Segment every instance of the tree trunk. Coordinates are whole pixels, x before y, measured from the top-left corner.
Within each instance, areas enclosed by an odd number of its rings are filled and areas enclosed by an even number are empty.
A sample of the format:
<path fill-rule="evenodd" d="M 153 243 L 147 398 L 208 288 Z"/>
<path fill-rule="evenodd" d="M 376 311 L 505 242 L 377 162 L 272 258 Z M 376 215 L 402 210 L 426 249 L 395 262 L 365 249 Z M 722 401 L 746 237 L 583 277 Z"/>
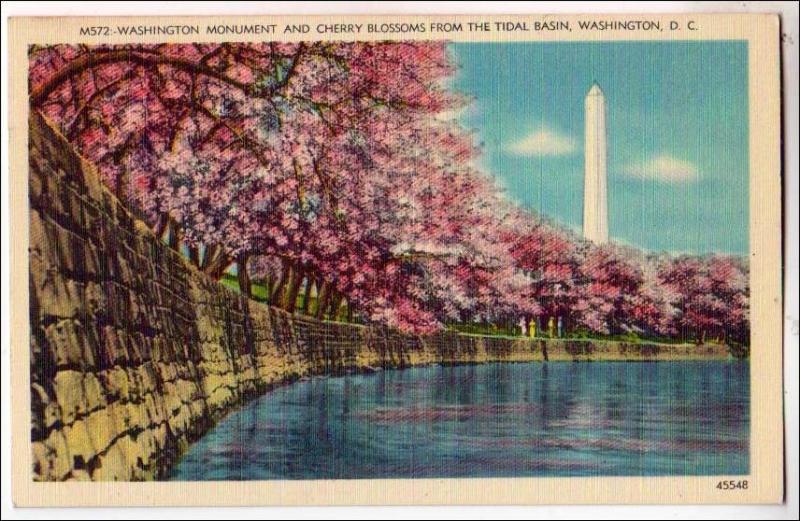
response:
<path fill-rule="evenodd" d="M 296 265 L 293 270 L 294 274 L 294 277 L 288 289 L 285 305 L 285 309 L 291 312 L 295 311 L 297 307 L 296 302 L 300 287 L 304 279 L 304 272 L 302 268 Z"/>
<path fill-rule="evenodd" d="M 225 271 L 233 264 L 233 260 L 228 257 L 221 246 L 217 245 L 206 246 L 203 255 L 198 264 L 201 270 L 212 278 L 219 280 Z"/>
<path fill-rule="evenodd" d="M 269 300 L 270 304 L 274 306 L 278 306 L 280 302 L 281 298 L 288 274 L 289 270 L 288 262 L 282 259 L 282 267 L 281 274 L 277 282 L 272 289 Z"/>
<path fill-rule="evenodd" d="M 189 258 L 192 264 L 199 268 L 200 268 L 200 261 L 199 248 L 195 246 L 189 246 L 188 248 L 189 254 Z"/>
<path fill-rule="evenodd" d="M 266 301 L 269 301 L 270 298 L 272 293 L 273 285 L 272 278 L 270 277 L 265 277 L 262 282 L 264 287 L 266 291 Z"/>
<path fill-rule="evenodd" d="M 353 321 L 353 307 L 352 303 L 348 298 L 346 302 L 347 306 L 347 321 L 352 323 Z"/>
<path fill-rule="evenodd" d="M 127 193 L 130 189 L 129 182 L 129 173 L 127 169 L 123 169 L 122 173 L 117 180 L 115 194 L 118 199 L 125 202 L 125 203 L 129 203 L 129 198 L 127 197 Z"/>
<path fill-rule="evenodd" d="M 213 269 L 210 269 L 206 272 L 208 276 L 215 280 L 220 280 L 228 268 L 232 266 L 233 262 L 226 257 L 216 264 Z"/>
<path fill-rule="evenodd" d="M 248 258 L 248 254 L 242 254 L 237 257 L 237 276 L 241 294 L 248 298 L 252 298 L 251 286 L 251 282 L 247 266 Z"/>
<path fill-rule="evenodd" d="M 217 245 L 207 248 L 202 263 L 202 271 L 215 280 L 219 280 L 227 269 L 233 264 L 233 260 L 228 257 L 221 246 Z"/>
<path fill-rule="evenodd" d="M 308 316 L 310 307 L 310 297 L 312 289 L 314 282 L 313 278 L 309 277 L 307 279 L 302 306 L 302 313 Z"/>
<path fill-rule="evenodd" d="M 167 228 L 168 222 L 168 216 L 165 214 L 161 214 L 158 218 L 153 230 L 155 234 L 159 240 L 164 240 L 164 233 Z"/>
<path fill-rule="evenodd" d="M 318 295 L 317 304 L 316 308 L 315 313 L 316 318 L 322 319 L 327 308 L 329 303 L 330 295 L 330 286 L 327 281 L 323 281 L 321 285 L 320 291 Z"/>
<path fill-rule="evenodd" d="M 338 319 L 338 314 L 341 304 L 343 297 L 338 291 L 334 291 L 330 309 L 329 314 L 330 319 L 334 321 Z"/>
<path fill-rule="evenodd" d="M 288 296 L 295 282 L 296 277 L 297 273 L 295 266 L 289 262 L 288 267 L 287 275 L 285 280 L 285 284 L 280 295 L 278 297 L 278 301 L 277 305 L 283 309 L 290 310 L 288 303 Z"/>
<path fill-rule="evenodd" d="M 179 250 L 180 241 L 177 223 L 170 217 L 167 226 L 167 235 L 168 233 L 167 242 L 168 246 L 175 250 Z"/>

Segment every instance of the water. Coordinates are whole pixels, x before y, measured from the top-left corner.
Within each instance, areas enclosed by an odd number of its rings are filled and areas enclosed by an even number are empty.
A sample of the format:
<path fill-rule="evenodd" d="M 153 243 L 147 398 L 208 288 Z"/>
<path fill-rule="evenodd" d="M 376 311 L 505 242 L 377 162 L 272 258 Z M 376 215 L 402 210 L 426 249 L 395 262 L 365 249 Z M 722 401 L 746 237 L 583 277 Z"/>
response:
<path fill-rule="evenodd" d="M 749 363 L 728 362 L 590 363 L 558 363 L 494 364 L 446 367 L 435 366 L 340 377 L 316 378 L 274 390 L 231 414 L 190 448 L 171 473 L 170 480 L 332 479 L 379 478 L 643 475 L 733 475 L 749 473 Z"/>

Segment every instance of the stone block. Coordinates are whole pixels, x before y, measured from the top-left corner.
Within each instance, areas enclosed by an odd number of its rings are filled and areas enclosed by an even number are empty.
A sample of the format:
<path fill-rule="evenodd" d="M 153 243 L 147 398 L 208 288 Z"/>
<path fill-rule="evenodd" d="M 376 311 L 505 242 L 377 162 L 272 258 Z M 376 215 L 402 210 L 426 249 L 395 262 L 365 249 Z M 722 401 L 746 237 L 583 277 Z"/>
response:
<path fill-rule="evenodd" d="M 143 396 L 144 402 L 144 415 L 143 419 L 146 422 L 141 425 L 150 427 L 153 424 L 162 422 L 166 417 L 163 404 L 163 397 L 159 396 L 159 403 L 155 400 L 154 395 L 151 393 Z"/>
<path fill-rule="evenodd" d="M 106 409 L 101 409 L 92 413 L 86 418 L 85 422 L 92 444 L 98 453 L 103 452 L 110 447 L 111 443 L 118 433 L 115 428 L 114 422 Z"/>
<path fill-rule="evenodd" d="M 110 397 L 118 396 L 120 400 L 127 401 L 130 395 L 128 373 L 120 367 L 114 367 L 104 370 L 100 374 L 100 379 L 105 389 L 105 393 Z"/>
<path fill-rule="evenodd" d="M 79 338 L 75 330 L 75 321 L 69 319 L 65 319 L 49 325 L 45 329 L 45 336 L 47 343 L 53 351 L 53 357 L 58 367 L 65 366 L 72 369 L 83 370 L 86 365 L 86 359 L 83 347 Z"/>
<path fill-rule="evenodd" d="M 91 476 L 93 481 L 126 481 L 133 477 L 132 467 L 126 458 L 119 443 L 114 443 L 99 459 L 97 466 Z"/>
<path fill-rule="evenodd" d="M 88 411 L 92 411 L 106 407 L 107 401 L 105 394 L 105 391 L 97 375 L 91 372 L 84 373 L 83 384 L 86 400 L 86 406 Z"/>
<path fill-rule="evenodd" d="M 32 433 L 32 439 L 37 440 L 49 434 L 51 430 L 58 426 L 62 420 L 62 413 L 60 407 L 56 401 L 51 398 L 40 384 L 31 383 L 32 419 L 33 426 Z"/>
<path fill-rule="evenodd" d="M 118 401 L 108 405 L 106 411 L 108 416 L 108 420 L 111 427 L 116 436 L 122 435 L 128 432 L 134 425 L 131 425 L 128 407 L 125 403 Z"/>
<path fill-rule="evenodd" d="M 106 297 L 101 284 L 91 281 L 86 281 L 84 288 L 84 311 L 86 315 L 96 321 L 105 315 L 107 310 L 106 305 Z"/>
<path fill-rule="evenodd" d="M 144 403 L 139 403 L 129 402 L 124 406 L 127 410 L 126 416 L 128 425 L 130 429 L 135 429 L 144 427 L 149 424 L 145 410 Z"/>
<path fill-rule="evenodd" d="M 71 466 L 73 470 L 86 470 L 90 461 L 97 453 L 97 448 L 94 446 L 87 423 L 83 420 L 78 420 L 64 429 L 64 434 L 69 453 L 72 458 L 72 464 Z"/>
<path fill-rule="evenodd" d="M 71 469 L 71 460 L 69 451 L 64 434 L 60 431 L 53 431 L 47 439 L 41 442 L 35 442 L 32 444 L 33 468 L 33 474 L 34 480 L 47 481 L 60 480 L 65 478 Z"/>
<path fill-rule="evenodd" d="M 56 398 L 62 413 L 62 420 L 65 425 L 73 423 L 79 415 L 83 415 L 87 412 L 86 405 L 86 398 L 83 386 L 83 373 L 75 370 L 64 370 L 58 372 L 54 378 L 54 387 Z"/>
<path fill-rule="evenodd" d="M 80 314 L 83 310 L 82 304 L 84 300 L 83 285 L 78 282 L 66 278 L 55 266 L 45 264 L 40 256 L 32 253 L 29 258 L 30 264 L 30 277 L 31 289 L 34 293 L 39 306 L 39 313 L 41 317 L 71 318 Z"/>

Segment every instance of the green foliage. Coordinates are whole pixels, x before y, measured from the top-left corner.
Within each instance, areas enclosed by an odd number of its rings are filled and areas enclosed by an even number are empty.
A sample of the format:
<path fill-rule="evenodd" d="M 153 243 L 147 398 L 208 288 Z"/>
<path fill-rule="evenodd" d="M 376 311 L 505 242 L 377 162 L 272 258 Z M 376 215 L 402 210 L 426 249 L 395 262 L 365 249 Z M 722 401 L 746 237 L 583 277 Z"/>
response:
<path fill-rule="evenodd" d="M 255 282 L 251 282 L 251 294 L 253 299 L 262 302 L 266 302 L 269 297 L 268 288 L 262 284 Z M 229 273 L 224 273 L 220 281 L 226 287 L 238 293 L 241 293 L 237 276 Z"/>
<path fill-rule="evenodd" d="M 231 274 L 225 273 L 220 281 L 224 286 L 238 293 L 240 293 L 239 285 L 236 276 Z"/>

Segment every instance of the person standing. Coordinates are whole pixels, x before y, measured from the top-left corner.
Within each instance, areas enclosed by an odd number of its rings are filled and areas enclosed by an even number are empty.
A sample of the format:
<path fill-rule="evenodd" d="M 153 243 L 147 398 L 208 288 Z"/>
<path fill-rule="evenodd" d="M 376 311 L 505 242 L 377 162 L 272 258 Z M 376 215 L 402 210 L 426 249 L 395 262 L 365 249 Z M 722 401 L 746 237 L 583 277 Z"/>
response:
<path fill-rule="evenodd" d="M 548 321 L 548 337 L 553 338 L 555 334 L 555 322 L 554 317 L 551 316 Z"/>
<path fill-rule="evenodd" d="M 529 322 L 529 328 L 528 326 L 529 336 L 532 338 L 536 337 L 537 331 L 537 323 L 535 319 L 531 319 Z"/>
<path fill-rule="evenodd" d="M 521 333 L 521 336 L 527 336 L 526 321 L 524 317 L 521 317 L 519 321 L 519 325 Z"/>
<path fill-rule="evenodd" d="M 561 338 L 563 334 L 563 323 L 562 318 L 563 317 L 559 316 L 557 322 L 557 333 L 559 338 Z"/>

